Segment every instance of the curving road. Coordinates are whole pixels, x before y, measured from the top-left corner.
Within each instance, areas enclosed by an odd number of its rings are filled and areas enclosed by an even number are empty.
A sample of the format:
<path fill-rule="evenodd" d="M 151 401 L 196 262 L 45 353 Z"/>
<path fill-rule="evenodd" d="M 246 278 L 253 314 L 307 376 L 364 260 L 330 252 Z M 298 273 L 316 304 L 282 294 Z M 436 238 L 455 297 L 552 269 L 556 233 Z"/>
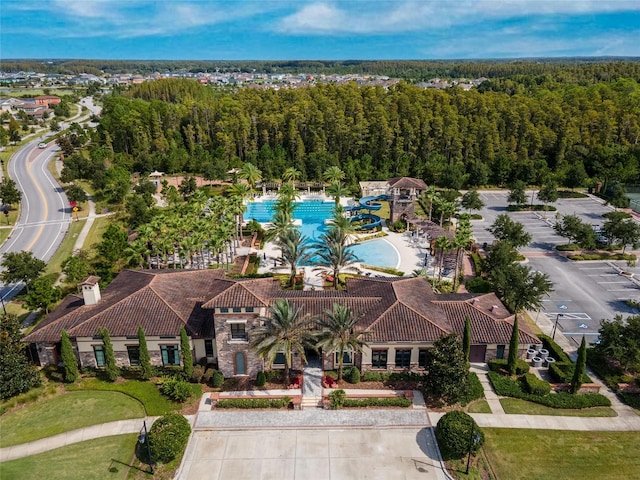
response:
<path fill-rule="evenodd" d="M 51 142 L 45 150 L 37 147 L 43 140 L 39 137 L 19 149 L 11 158 L 8 165 L 8 173 L 22 192 L 22 197 L 19 218 L 11 234 L 0 248 L 0 257 L 8 252 L 31 251 L 35 257 L 47 261 L 52 257 L 67 233 L 71 220 L 71 211 L 66 195 L 49 170 L 48 166 L 52 158 L 57 154 L 58 148 L 56 142 Z M 8 300 L 20 291 L 22 284 L 4 285 L 0 290 L 3 299 Z M 84 98 L 81 103 L 93 113 L 99 112 L 99 108 L 93 104 L 90 98 Z M 89 115 L 73 120 L 77 122 L 88 121 Z M 67 128 L 67 123 L 61 124 L 61 128 Z"/>

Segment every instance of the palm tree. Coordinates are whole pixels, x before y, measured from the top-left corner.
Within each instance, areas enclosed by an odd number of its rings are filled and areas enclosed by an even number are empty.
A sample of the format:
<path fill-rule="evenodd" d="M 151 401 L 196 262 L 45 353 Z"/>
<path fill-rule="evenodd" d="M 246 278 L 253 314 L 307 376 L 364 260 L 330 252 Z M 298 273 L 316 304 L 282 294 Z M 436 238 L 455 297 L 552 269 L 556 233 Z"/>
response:
<path fill-rule="evenodd" d="M 442 199 L 437 202 L 437 206 L 440 213 L 440 227 L 443 227 L 444 219 L 449 220 L 455 213 L 457 209 L 457 206 L 455 202 Z M 446 229 L 449 230 L 450 228 L 450 223 Z"/>
<path fill-rule="evenodd" d="M 358 257 L 353 253 L 350 246 L 346 245 L 346 235 L 338 229 L 331 228 L 328 232 L 322 235 L 319 240 L 311 246 L 317 250 L 316 254 L 317 258 L 316 264 L 331 269 L 333 273 L 333 286 L 337 291 L 338 283 L 338 276 L 342 271 L 351 270 L 355 270 L 354 264 L 359 261 Z"/>
<path fill-rule="evenodd" d="M 432 217 L 433 206 L 437 201 L 440 197 L 440 193 L 436 190 L 434 186 L 430 186 L 427 190 L 424 191 L 423 196 L 426 201 L 428 205 L 428 220 L 431 221 Z"/>
<path fill-rule="evenodd" d="M 453 287 L 453 292 L 456 293 L 459 272 L 462 261 L 462 255 L 467 247 L 468 247 L 472 240 L 472 232 L 470 220 L 467 217 L 459 220 L 457 225 L 452 244 L 452 247 L 456 249 L 456 263 Z"/>
<path fill-rule="evenodd" d="M 323 172 L 322 176 L 325 181 L 331 184 L 335 183 L 339 183 L 341 181 L 345 178 L 345 173 L 337 166 L 330 166 Z"/>
<path fill-rule="evenodd" d="M 283 172 L 282 177 L 283 181 L 292 185 L 293 186 L 295 186 L 295 182 L 299 180 L 302 176 L 302 172 L 301 172 L 294 167 L 289 167 Z"/>
<path fill-rule="evenodd" d="M 301 263 L 307 263 L 313 255 L 308 252 L 309 244 L 307 237 L 301 235 L 300 231 L 295 227 L 285 231 L 277 239 L 275 243 L 280 248 L 283 263 L 290 266 L 290 270 L 289 287 L 293 288 L 296 274 L 297 265 Z"/>
<path fill-rule="evenodd" d="M 146 241 L 141 238 L 139 238 L 129 243 L 127 247 L 124 251 L 124 258 L 126 261 L 127 265 L 131 266 L 136 265 L 141 271 L 144 267 L 145 258 L 146 260 L 149 256 L 149 252 Z"/>
<path fill-rule="evenodd" d="M 251 331 L 250 338 L 250 345 L 256 352 L 258 356 L 265 360 L 271 366 L 277 354 L 281 353 L 284 357 L 284 368 L 285 380 L 288 384 L 292 357 L 294 352 L 299 354 L 302 361 L 306 363 L 305 346 L 312 345 L 313 337 L 311 328 L 313 321 L 307 316 L 301 315 L 301 307 L 295 308 L 287 299 L 277 299 L 269 310 L 269 316 L 258 318 L 263 325 Z"/>
<path fill-rule="evenodd" d="M 333 218 L 330 220 L 329 225 L 331 229 L 337 229 L 341 234 L 346 237 L 347 235 L 356 231 L 352 224 L 350 219 L 344 216 L 342 206 L 337 206 L 339 207 L 335 210 Z"/>
<path fill-rule="evenodd" d="M 334 198 L 336 210 L 340 204 L 340 198 L 349 194 L 351 192 L 339 182 L 332 182 L 326 190 L 326 193 Z"/>
<path fill-rule="evenodd" d="M 342 380 L 343 363 L 345 351 L 350 350 L 354 352 L 361 352 L 364 346 L 368 346 L 366 342 L 361 339 L 363 332 L 357 330 L 358 318 L 352 315 L 351 310 L 344 305 L 333 303 L 333 310 L 325 310 L 323 319 L 316 321 L 320 329 L 316 346 L 318 348 L 322 348 L 327 352 L 334 352 L 339 354 L 338 367 L 338 381 Z"/>
<path fill-rule="evenodd" d="M 276 211 L 271 222 L 271 226 L 266 230 L 265 235 L 266 239 L 270 240 L 275 239 L 285 234 L 289 230 L 294 228 L 293 222 L 290 215 L 285 212 Z"/>
<path fill-rule="evenodd" d="M 448 237 L 443 235 L 435 239 L 435 245 L 436 249 L 440 250 L 439 269 L 438 284 L 440 284 L 442 280 L 442 272 L 445 252 L 451 249 L 451 242 Z"/>
<path fill-rule="evenodd" d="M 255 190 L 257 182 L 262 181 L 262 171 L 253 164 L 249 162 L 245 162 L 238 173 L 238 177 L 246 179 L 251 189 L 251 190 Z"/>

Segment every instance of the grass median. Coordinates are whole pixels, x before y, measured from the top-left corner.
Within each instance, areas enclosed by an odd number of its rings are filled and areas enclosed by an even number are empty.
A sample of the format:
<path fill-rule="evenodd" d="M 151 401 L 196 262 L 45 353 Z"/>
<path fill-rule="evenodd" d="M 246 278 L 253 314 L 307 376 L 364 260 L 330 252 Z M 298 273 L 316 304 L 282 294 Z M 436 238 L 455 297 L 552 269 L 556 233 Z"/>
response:
<path fill-rule="evenodd" d="M 141 403 L 135 399 L 118 392 L 98 391 L 80 391 L 67 393 L 28 404 L 21 408 L 4 414 L 0 419 L 0 448 L 28 442 L 84 427 L 124 419 L 141 418 L 145 416 L 145 411 Z"/>
<path fill-rule="evenodd" d="M 540 415 L 560 416 L 583 417 L 616 417 L 617 413 L 610 407 L 597 407 L 578 409 L 570 409 L 554 408 L 520 399 L 514 398 L 501 398 L 500 402 L 506 414 L 517 414 Z"/>
<path fill-rule="evenodd" d="M 600 479 L 638 479 L 640 460 L 640 432 L 597 432 L 518 429 L 483 429 L 486 441 L 485 452 L 497 478 L 513 480 L 526 479 L 561 479 L 565 480 Z"/>
<path fill-rule="evenodd" d="M 20 459 L 5 462 L 0 464 L 0 479 L 33 479 L 44 478 L 60 480 L 75 480 L 79 479 L 88 480 L 123 480 L 129 477 L 130 466 L 133 462 L 137 439 L 137 434 L 127 434 L 101 438 L 73 444 L 46 452 Z"/>

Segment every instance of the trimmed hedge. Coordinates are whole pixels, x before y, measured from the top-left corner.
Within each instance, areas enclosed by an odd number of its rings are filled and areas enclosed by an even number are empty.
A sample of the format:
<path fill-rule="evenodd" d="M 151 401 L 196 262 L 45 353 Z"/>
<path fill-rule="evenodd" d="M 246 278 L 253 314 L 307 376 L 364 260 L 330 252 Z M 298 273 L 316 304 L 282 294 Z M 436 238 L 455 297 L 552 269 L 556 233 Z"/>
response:
<path fill-rule="evenodd" d="M 231 408 L 246 409 L 266 409 L 270 408 L 279 409 L 287 408 L 291 402 L 291 397 L 284 397 L 281 399 L 253 398 L 231 399 L 220 399 L 217 403 L 217 407 L 227 409 Z"/>
<path fill-rule="evenodd" d="M 188 382 L 175 378 L 164 378 L 160 387 L 161 393 L 176 402 L 183 402 L 188 399 L 191 395 L 191 388 Z"/>
<path fill-rule="evenodd" d="M 342 404 L 342 407 L 349 408 L 378 407 L 410 407 L 412 404 L 412 400 L 403 397 L 387 398 L 378 398 L 373 397 L 369 398 L 363 398 L 355 399 L 345 398 Z"/>
<path fill-rule="evenodd" d="M 491 359 L 488 363 L 489 369 L 494 372 L 500 372 L 501 370 L 508 371 L 508 359 Z M 530 367 L 528 363 L 521 359 L 516 360 L 516 375 L 521 375 L 529 372 Z"/>
<path fill-rule="evenodd" d="M 571 363 L 552 363 L 549 367 L 549 373 L 553 380 L 559 383 L 571 383 L 573 376 L 575 368 L 575 364 Z M 584 374 L 581 379 L 581 383 L 593 383 L 592 379 L 588 375 Z"/>
<path fill-rule="evenodd" d="M 468 292 L 473 293 L 489 293 L 493 292 L 493 287 L 491 283 L 483 278 L 477 277 L 476 278 L 470 279 L 465 282 L 465 286 Z"/>
<path fill-rule="evenodd" d="M 552 393 L 543 396 L 526 393 L 522 390 L 520 381 L 505 377 L 495 372 L 489 371 L 488 376 L 496 393 L 501 396 L 507 396 L 526 400 L 553 408 L 581 409 L 599 406 L 611 406 L 610 400 L 606 397 L 600 394 L 583 394 L 575 395 L 564 392 Z"/>
<path fill-rule="evenodd" d="M 549 394 L 551 390 L 551 387 L 549 383 L 545 381 L 538 378 L 535 374 L 528 373 L 522 376 L 522 382 L 527 392 L 534 395 L 538 395 L 543 396 Z"/>
<path fill-rule="evenodd" d="M 584 253 L 577 255 L 571 255 L 567 257 L 571 260 L 577 261 L 596 260 L 615 260 L 636 261 L 637 259 L 636 255 L 632 254 L 624 254 L 620 253 L 616 254 L 600 253 L 592 253 L 588 254 Z"/>

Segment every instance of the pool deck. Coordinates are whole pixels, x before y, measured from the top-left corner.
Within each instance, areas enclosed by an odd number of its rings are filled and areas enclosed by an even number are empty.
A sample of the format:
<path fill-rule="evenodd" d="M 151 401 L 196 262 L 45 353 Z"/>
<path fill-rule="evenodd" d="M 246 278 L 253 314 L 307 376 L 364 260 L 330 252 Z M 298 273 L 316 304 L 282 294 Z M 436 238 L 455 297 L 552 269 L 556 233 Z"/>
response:
<path fill-rule="evenodd" d="M 396 268 L 404 272 L 405 276 L 410 276 L 414 270 L 423 268 L 426 250 L 423 242 L 418 245 L 413 239 L 410 234 L 405 233 L 403 234 L 391 232 L 384 226 L 382 231 L 387 232 L 388 236 L 375 239 L 385 241 L 392 245 L 396 250 L 400 259 L 399 265 Z M 274 243 L 268 242 L 265 246 L 264 250 L 259 250 L 258 254 L 261 259 L 258 273 L 280 273 L 285 274 L 289 273 L 289 267 L 278 265 L 277 261 L 280 257 L 280 252 Z M 305 273 L 305 289 L 311 289 L 311 285 L 316 290 L 320 289 L 321 283 L 317 279 L 322 267 L 318 269 L 315 267 L 304 267 Z M 388 274 L 360 267 L 361 273 L 373 276 L 393 276 Z M 304 268 L 300 266 L 300 271 Z"/>

